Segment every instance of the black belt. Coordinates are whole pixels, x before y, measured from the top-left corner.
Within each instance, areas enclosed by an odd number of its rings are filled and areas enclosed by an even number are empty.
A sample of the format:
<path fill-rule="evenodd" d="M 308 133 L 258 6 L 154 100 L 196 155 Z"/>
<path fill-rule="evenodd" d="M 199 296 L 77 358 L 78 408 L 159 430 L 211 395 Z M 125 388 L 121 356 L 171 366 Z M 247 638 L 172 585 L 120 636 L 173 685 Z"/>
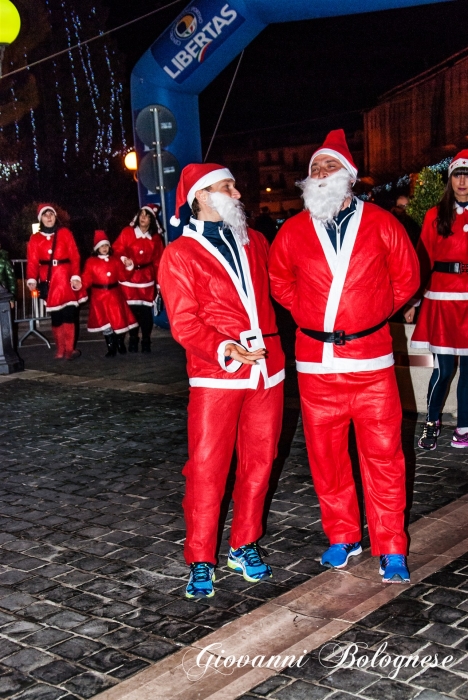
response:
<path fill-rule="evenodd" d="M 107 285 L 105 284 L 94 284 L 94 282 L 91 286 L 96 289 L 102 289 L 107 290 L 112 289 L 118 287 L 118 282 Z"/>
<path fill-rule="evenodd" d="M 368 329 L 352 334 L 346 334 L 344 330 L 337 330 L 330 333 L 301 328 L 300 327 L 301 332 L 308 336 L 320 341 L 323 342 L 333 343 L 340 346 L 349 341 L 367 336 L 375 332 L 386 325 L 388 319 L 385 319 L 380 323 Z"/>
<path fill-rule="evenodd" d="M 153 264 L 150 262 L 146 263 L 137 265 L 134 265 L 134 270 L 139 270 L 148 267 Z"/>
<path fill-rule="evenodd" d="M 468 273 L 468 263 L 452 262 L 446 262 L 434 261 L 433 271 L 439 272 L 450 273 L 455 274 Z"/>
<path fill-rule="evenodd" d="M 44 265 L 49 265 L 56 266 L 62 264 L 66 264 L 71 262 L 70 259 L 66 258 L 65 259 L 61 259 L 43 260 L 39 260 L 39 264 Z"/>

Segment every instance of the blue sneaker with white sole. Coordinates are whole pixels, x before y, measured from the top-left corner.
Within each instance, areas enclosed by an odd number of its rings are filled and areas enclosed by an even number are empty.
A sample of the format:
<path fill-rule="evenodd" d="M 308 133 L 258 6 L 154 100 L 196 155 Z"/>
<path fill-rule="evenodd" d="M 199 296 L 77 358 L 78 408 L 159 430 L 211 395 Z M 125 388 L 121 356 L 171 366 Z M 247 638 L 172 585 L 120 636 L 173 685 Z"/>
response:
<path fill-rule="evenodd" d="M 241 547 L 236 550 L 230 549 L 227 562 L 228 567 L 235 571 L 243 573 L 243 578 L 249 582 L 256 582 L 266 578 L 270 578 L 273 576 L 271 567 L 264 563 L 257 543 L 250 543 Z"/>
<path fill-rule="evenodd" d="M 191 564 L 190 565 L 190 575 L 185 594 L 188 599 L 200 599 L 213 597 L 215 593 L 213 583 L 215 580 L 214 567 L 211 563 L 203 562 L 196 562 Z"/>
<path fill-rule="evenodd" d="M 336 568 L 338 569 L 343 568 L 347 565 L 349 557 L 359 555 L 362 551 L 361 544 L 358 542 L 349 544 L 343 543 L 339 543 L 331 545 L 322 556 L 321 561 L 322 565 L 328 568 Z"/>
<path fill-rule="evenodd" d="M 397 554 L 380 555 L 380 567 L 379 572 L 383 577 L 381 582 L 388 583 L 410 583 L 410 574 L 408 569 L 406 556 Z"/>

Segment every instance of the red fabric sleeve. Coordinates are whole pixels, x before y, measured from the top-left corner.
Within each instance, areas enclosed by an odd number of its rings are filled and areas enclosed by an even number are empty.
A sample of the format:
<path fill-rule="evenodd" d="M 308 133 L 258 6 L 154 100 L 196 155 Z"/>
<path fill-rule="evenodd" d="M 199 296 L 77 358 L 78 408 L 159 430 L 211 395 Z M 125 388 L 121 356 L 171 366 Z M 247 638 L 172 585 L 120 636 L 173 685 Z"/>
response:
<path fill-rule="evenodd" d="M 158 281 L 158 274 L 159 266 L 162 255 L 164 251 L 164 246 L 161 238 L 158 234 L 154 234 L 153 238 L 154 246 L 152 260 L 154 272 L 154 278 L 157 283 Z"/>
<path fill-rule="evenodd" d="M 72 233 L 69 229 L 60 229 L 56 235 L 66 235 L 66 240 L 67 250 L 68 256 L 71 262 L 71 273 L 70 277 L 75 276 L 80 277 L 80 256 L 74 237 Z"/>
<path fill-rule="evenodd" d="M 287 226 L 283 226 L 273 241 L 270 251 L 268 264 L 270 280 L 271 292 L 274 299 L 287 309 L 291 310 L 296 292 L 296 278 L 291 260 L 289 254 L 289 239 Z"/>
<path fill-rule="evenodd" d="M 30 239 L 27 246 L 27 260 L 26 279 L 33 279 L 37 280 L 39 277 L 39 245 L 38 247 L 35 237 L 39 234 L 33 234 Z"/>
<path fill-rule="evenodd" d="M 182 255 L 174 251 L 173 246 L 169 246 L 164 252 L 159 267 L 159 281 L 171 326 L 171 330 L 174 337 L 186 350 L 206 361 L 219 367 L 217 354 L 219 345 L 223 342 L 227 342 L 232 339 L 220 333 L 213 327 L 205 324 L 199 315 L 199 306 L 196 296 L 196 282 L 191 268 Z"/>
<path fill-rule="evenodd" d="M 131 258 L 132 256 L 131 251 L 128 250 L 128 238 L 127 231 L 129 227 L 125 227 L 121 232 L 116 240 L 112 246 L 114 254 L 118 256 L 118 257 L 123 256 Z"/>
<path fill-rule="evenodd" d="M 92 269 L 93 259 L 92 257 L 86 261 L 83 273 L 81 277 L 82 283 L 84 289 L 89 289 L 93 281 L 93 273 Z"/>
<path fill-rule="evenodd" d="M 436 224 L 437 210 L 437 206 L 427 212 L 424 220 L 420 238 L 418 242 L 417 251 L 420 265 L 421 275 L 421 285 L 416 296 L 421 299 L 428 284 L 435 257 L 433 244 L 437 234 Z"/>
<path fill-rule="evenodd" d="M 382 222 L 384 229 L 384 239 L 388 248 L 387 264 L 393 290 L 394 302 L 394 313 L 412 298 L 419 288 L 420 282 L 419 261 L 415 250 L 403 226 L 396 218 L 389 214 L 387 222 Z"/>

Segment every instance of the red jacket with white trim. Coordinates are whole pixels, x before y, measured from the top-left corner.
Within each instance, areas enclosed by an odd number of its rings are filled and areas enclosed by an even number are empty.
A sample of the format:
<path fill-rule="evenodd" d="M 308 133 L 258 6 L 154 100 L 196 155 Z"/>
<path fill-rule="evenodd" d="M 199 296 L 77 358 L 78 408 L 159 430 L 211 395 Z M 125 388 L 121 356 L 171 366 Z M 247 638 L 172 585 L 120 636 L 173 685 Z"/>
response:
<path fill-rule="evenodd" d="M 166 248 L 160 263 L 159 280 L 174 338 L 184 347 L 187 353 L 187 368 L 191 385 L 227 389 L 256 388 L 261 374 L 267 388 L 276 384 L 284 379 L 284 357 L 277 329 L 273 307 L 270 299 L 267 267 L 268 243 L 261 233 L 248 229 L 250 244 L 238 247 L 248 294 L 243 293 L 241 282 L 220 253 L 200 233 L 185 227 L 183 235 Z M 267 350 L 267 359 L 253 366 L 243 365 L 235 361 L 225 362 L 224 347 L 229 342 L 240 342 L 241 332 L 260 329 L 263 335 L 276 334 L 263 340 Z M 203 222 L 196 222 L 197 227 L 203 230 Z"/>
<path fill-rule="evenodd" d="M 374 205 L 357 200 L 356 212 L 349 222 L 340 254 L 335 252 L 324 226 L 320 221 L 312 220 L 309 211 L 303 211 L 285 222 L 272 245 L 269 262 L 272 296 L 290 311 L 299 327 L 324 332 L 342 330 L 350 334 L 371 328 L 390 316 L 409 300 L 419 286 L 419 267 L 416 254 L 404 228 L 393 215 Z M 353 372 L 379 369 L 393 365 L 392 344 L 388 324 L 371 335 L 347 342 L 342 346 L 322 342 L 307 336 L 298 329 L 296 339 L 296 355 L 298 371 L 309 373 Z"/>
<path fill-rule="evenodd" d="M 54 236 L 57 236 L 53 259 L 60 264 L 52 265 L 49 278 L 50 282 L 47 304 L 48 311 L 57 311 L 68 305 L 78 306 L 78 303 L 86 301 L 86 294 L 84 288 L 76 293 L 71 286 L 72 276 L 80 281 L 80 256 L 72 232 L 67 228 L 61 226 L 55 234 L 48 234 L 39 232 L 32 234 L 27 247 L 27 266 L 26 275 L 28 280 L 35 280 L 46 281 L 49 271 L 49 266 L 40 261 L 49 261 L 53 251 Z M 61 260 L 68 260 L 69 262 L 60 263 Z"/>
<path fill-rule="evenodd" d="M 133 261 L 135 268 L 129 279 L 121 283 L 124 294 L 129 304 L 152 306 L 154 300 L 156 296 L 156 287 L 159 264 L 164 248 L 161 237 L 157 234 L 144 234 L 138 238 L 139 229 L 128 225 L 122 231 L 112 247 L 115 255 L 127 257 Z"/>
<path fill-rule="evenodd" d="M 83 287 L 89 291 L 90 297 L 90 308 L 88 322 L 88 331 L 92 332 L 103 331 L 110 328 L 115 332 L 122 333 L 138 325 L 124 296 L 119 281 L 124 281 L 129 275 L 121 261 L 111 254 L 110 256 L 92 256 L 86 262 L 82 278 Z M 102 289 L 103 286 L 111 286 L 111 289 Z"/>
<path fill-rule="evenodd" d="M 427 212 L 417 249 L 423 273 L 422 282 L 427 284 L 427 289 L 419 289 L 418 297 L 424 296 L 419 317 L 412 337 L 411 346 L 420 349 L 426 349 L 434 353 L 462 355 L 468 355 L 468 328 L 465 321 L 468 309 L 468 271 L 459 274 L 434 271 L 430 274 L 435 262 L 458 262 L 468 266 L 468 212 L 466 208 L 456 206 L 454 220 L 452 226 L 453 235 L 445 238 L 438 234 L 436 224 L 437 206 Z"/>

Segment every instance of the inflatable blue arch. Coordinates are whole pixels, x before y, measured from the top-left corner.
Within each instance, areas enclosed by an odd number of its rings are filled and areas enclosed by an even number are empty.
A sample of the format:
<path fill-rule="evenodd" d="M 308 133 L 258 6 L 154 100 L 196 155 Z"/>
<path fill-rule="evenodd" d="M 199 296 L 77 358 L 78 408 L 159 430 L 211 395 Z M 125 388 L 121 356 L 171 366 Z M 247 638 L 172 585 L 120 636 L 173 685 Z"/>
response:
<path fill-rule="evenodd" d="M 177 159 L 181 168 L 191 162 L 202 162 L 202 154 L 199 123 L 198 96 L 221 71 L 269 24 L 360 13 L 434 3 L 441 0 L 196 0 L 187 6 L 144 54 L 134 68 L 131 78 L 132 110 L 134 125 L 141 110 L 152 104 L 164 105 L 174 114 L 177 124 L 177 136 L 167 148 Z M 139 197 L 141 205 L 160 201 L 159 195 L 151 192 L 139 181 Z M 166 203 L 169 219 L 175 207 L 175 189 L 166 193 Z M 135 133 L 135 146 L 139 163 L 147 149 Z M 182 224 L 179 228 L 169 227 L 168 236 L 171 241 L 182 232 Z"/>

